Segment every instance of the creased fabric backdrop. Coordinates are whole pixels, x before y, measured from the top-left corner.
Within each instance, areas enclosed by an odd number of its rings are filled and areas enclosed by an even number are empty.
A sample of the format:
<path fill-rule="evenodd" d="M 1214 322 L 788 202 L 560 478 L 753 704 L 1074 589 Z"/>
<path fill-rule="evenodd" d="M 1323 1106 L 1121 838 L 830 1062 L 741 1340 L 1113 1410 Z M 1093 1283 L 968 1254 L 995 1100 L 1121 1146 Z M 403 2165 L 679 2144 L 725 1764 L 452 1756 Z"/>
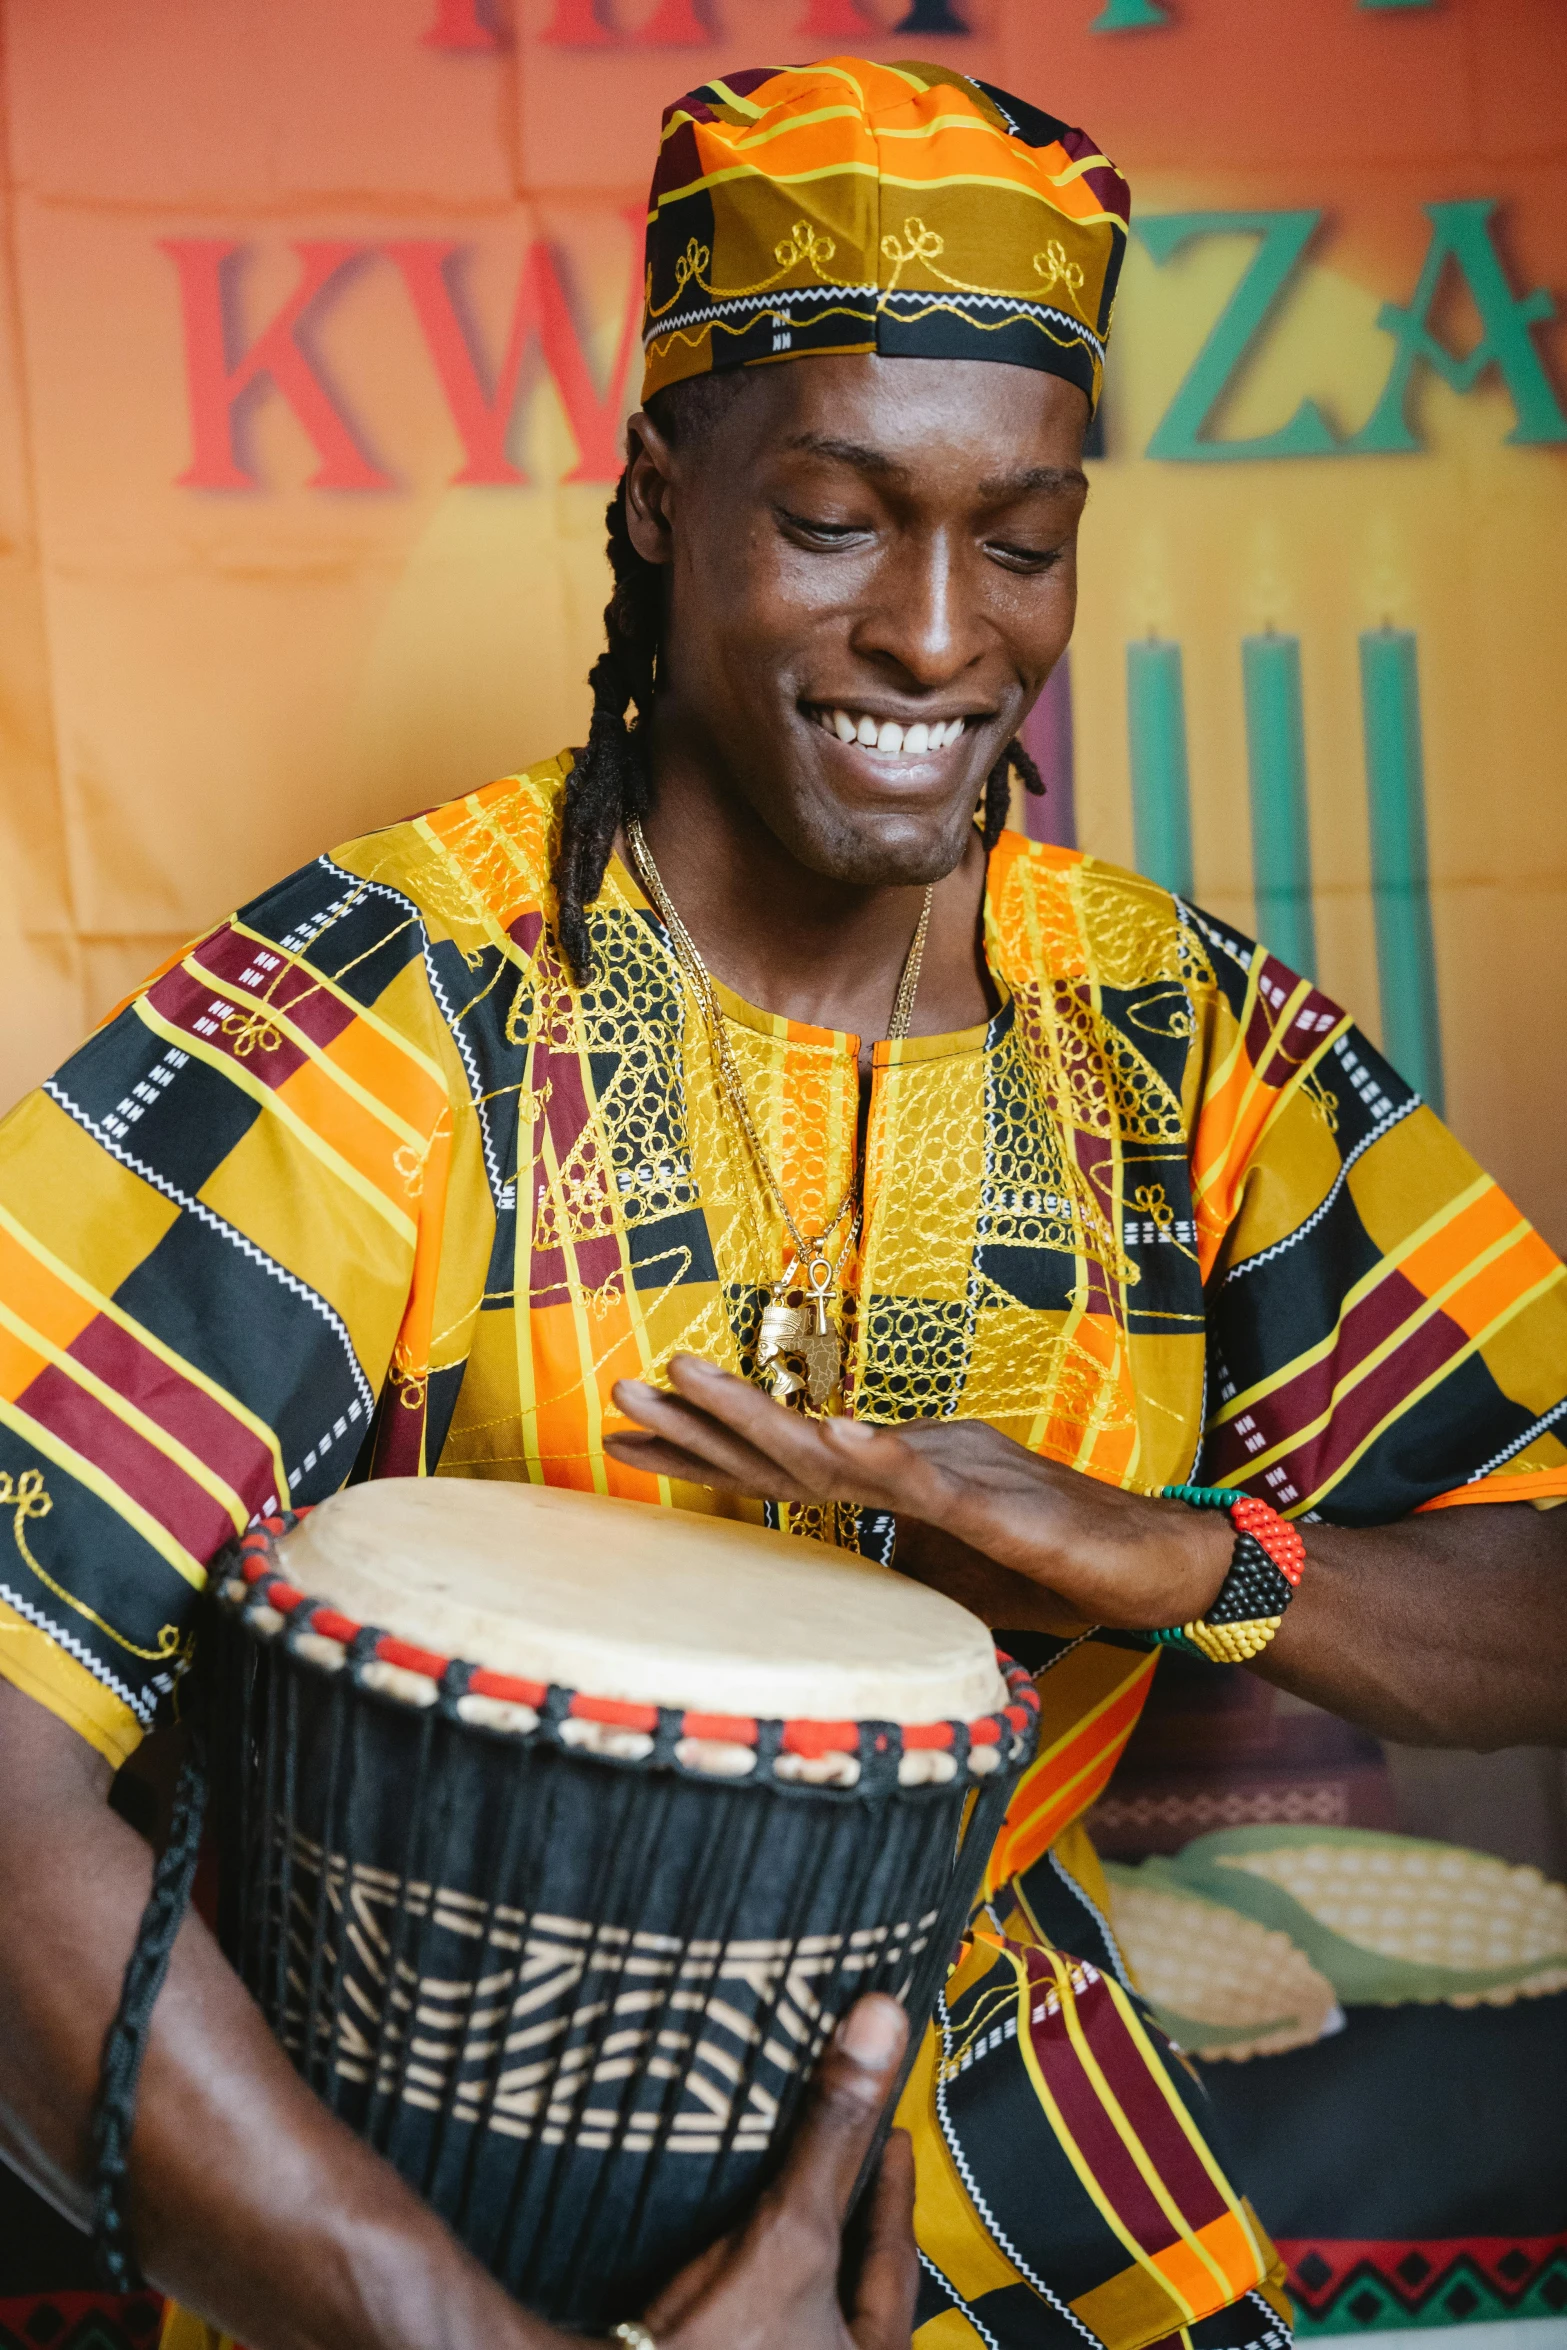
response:
<path fill-rule="evenodd" d="M 278 0 L 2 0 L 6 237 L 0 265 L 0 739 L 4 740 L 3 1099 L 35 1080 L 149 967 L 243 896 L 321 847 L 580 739 L 604 587 L 600 515 L 635 382 L 639 217 L 663 100 L 726 66 L 848 50 L 937 55 L 1090 127 L 1132 178 L 1137 209 L 1084 546 L 1082 611 L 1072 662 L 1076 821 L 1085 846 L 1133 861 L 1126 648 L 1152 638 L 1181 647 L 1195 890 L 1222 917 L 1254 924 L 1241 640 L 1271 631 L 1298 639 L 1319 978 L 1380 1030 L 1357 639 L 1384 626 L 1411 633 L 1418 665 L 1436 974 L 1448 1116 L 1559 1246 L 1567 1241 L 1567 1104 L 1557 1012 L 1567 977 L 1567 680 L 1558 620 L 1566 525 L 1563 329 L 1553 313 L 1567 267 L 1567 15 L 1554 0 L 913 0 L 515 0 Z"/>

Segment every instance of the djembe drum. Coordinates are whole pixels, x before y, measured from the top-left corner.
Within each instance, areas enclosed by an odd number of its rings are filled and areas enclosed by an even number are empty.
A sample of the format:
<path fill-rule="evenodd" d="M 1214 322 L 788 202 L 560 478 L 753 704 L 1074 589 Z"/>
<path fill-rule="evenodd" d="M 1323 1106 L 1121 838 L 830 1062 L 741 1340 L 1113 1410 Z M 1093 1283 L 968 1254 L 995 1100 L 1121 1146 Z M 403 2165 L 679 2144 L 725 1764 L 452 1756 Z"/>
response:
<path fill-rule="evenodd" d="M 631 2315 L 683 2263 L 735 2222 L 776 2164 L 817 2054 L 854 1997 L 884 1989 L 906 2002 L 916 2034 L 926 2022 L 1036 1723 L 1033 1689 L 967 1611 L 873 1563 L 740 1524 L 549 1488 L 451 1479 L 374 1482 L 251 1532 L 217 1577 L 212 1783 L 221 1867 L 220 1938 L 285 2049 L 327 2103 L 393 2163 L 512 2292 L 558 2322 L 591 2326 Z"/>

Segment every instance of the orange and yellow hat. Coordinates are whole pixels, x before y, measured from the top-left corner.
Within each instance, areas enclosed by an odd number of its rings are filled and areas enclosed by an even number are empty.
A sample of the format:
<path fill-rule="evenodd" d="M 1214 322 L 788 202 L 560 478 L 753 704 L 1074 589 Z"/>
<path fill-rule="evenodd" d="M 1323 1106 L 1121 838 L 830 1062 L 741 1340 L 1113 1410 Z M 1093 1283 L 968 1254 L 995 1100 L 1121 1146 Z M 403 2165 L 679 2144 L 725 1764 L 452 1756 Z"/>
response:
<path fill-rule="evenodd" d="M 753 69 L 707 83 L 667 108 L 647 223 L 643 398 L 692 375 L 807 355 L 851 353 L 996 360 L 1040 368 L 1075 382 L 1096 405 L 1130 208 L 1127 183 L 1086 134 L 997 89 L 940 66 L 915 62 L 884 66 L 848 56 L 799 67 Z"/>

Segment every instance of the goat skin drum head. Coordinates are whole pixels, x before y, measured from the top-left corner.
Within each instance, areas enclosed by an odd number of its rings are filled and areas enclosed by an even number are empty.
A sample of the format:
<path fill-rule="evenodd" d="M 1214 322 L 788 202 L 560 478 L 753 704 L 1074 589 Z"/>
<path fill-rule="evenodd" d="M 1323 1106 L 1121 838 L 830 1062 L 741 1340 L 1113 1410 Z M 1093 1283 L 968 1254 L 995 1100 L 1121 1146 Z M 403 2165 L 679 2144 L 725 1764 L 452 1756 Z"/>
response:
<path fill-rule="evenodd" d="M 278 1565 L 298 1588 L 350 1616 L 422 1647 L 504 1673 L 632 1702 L 770 1718 L 848 1719 L 919 1723 L 986 1715 L 1006 1702 L 989 1630 L 958 1603 L 852 1553 L 723 1518 L 547 1486 L 443 1477 L 375 1480 L 319 1503 L 279 1544 Z"/>

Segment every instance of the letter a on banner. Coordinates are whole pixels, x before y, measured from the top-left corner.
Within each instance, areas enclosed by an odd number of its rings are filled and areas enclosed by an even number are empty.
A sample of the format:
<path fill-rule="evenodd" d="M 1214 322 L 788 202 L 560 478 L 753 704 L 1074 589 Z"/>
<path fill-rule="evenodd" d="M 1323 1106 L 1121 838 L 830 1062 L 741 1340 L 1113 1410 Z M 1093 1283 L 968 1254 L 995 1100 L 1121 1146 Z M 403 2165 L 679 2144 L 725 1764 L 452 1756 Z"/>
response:
<path fill-rule="evenodd" d="M 462 52 L 494 52 L 500 45 L 496 32 L 480 13 L 479 0 L 436 0 L 435 18 L 422 37 L 425 46 L 444 50 Z"/>
<path fill-rule="evenodd" d="M 595 0 L 556 0 L 553 15 L 538 37 L 541 41 L 556 46 L 581 48 L 620 47 L 688 47 L 709 45 L 714 35 L 696 12 L 692 0 L 661 0 L 651 19 L 633 34 L 614 30 L 600 17 Z"/>
<path fill-rule="evenodd" d="M 225 311 L 225 267 L 242 248 L 222 240 L 162 240 L 178 272 L 181 288 L 193 448 L 192 465 L 177 478 L 181 486 L 211 489 L 254 488 L 256 477 L 239 463 L 234 435 L 236 405 L 252 386 L 266 378 L 285 399 L 315 447 L 320 463 L 309 486 L 330 489 L 384 489 L 391 479 L 368 460 L 297 338 L 306 313 L 343 269 L 372 248 L 339 241 L 301 242 L 294 247 L 303 271 L 294 292 L 238 358 L 231 361 Z"/>
<path fill-rule="evenodd" d="M 1488 366 L 1496 365 L 1512 401 L 1517 422 L 1505 439 L 1512 444 L 1541 445 L 1567 442 L 1567 422 L 1531 338 L 1530 327 L 1552 320 L 1555 303 L 1542 288 L 1519 299 L 1511 291 L 1488 225 L 1495 199 L 1430 203 L 1425 208 L 1434 228 L 1418 282 L 1407 308 L 1385 303 L 1376 324 L 1395 338 L 1396 352 L 1389 378 L 1369 420 L 1344 447 L 1352 453 L 1391 453 L 1417 450 L 1421 445 L 1407 418 L 1416 362 L 1435 370 L 1457 393 L 1468 393 Z M 1449 261 L 1458 269 L 1482 322 L 1480 339 L 1465 357 L 1454 356 L 1433 334 L 1428 321 Z"/>

